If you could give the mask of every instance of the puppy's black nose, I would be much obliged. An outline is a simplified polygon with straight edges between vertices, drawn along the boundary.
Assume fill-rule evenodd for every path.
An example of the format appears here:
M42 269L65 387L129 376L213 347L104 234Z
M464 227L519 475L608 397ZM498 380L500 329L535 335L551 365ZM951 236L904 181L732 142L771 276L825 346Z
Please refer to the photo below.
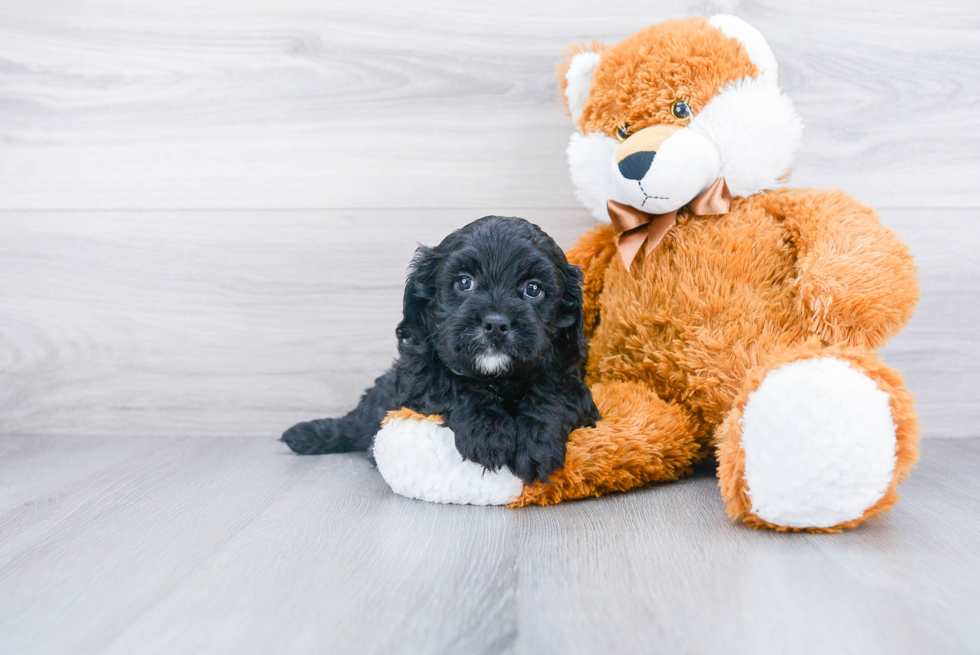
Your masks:
M483 327L488 337L495 338L504 337L510 328L510 320L501 314L497 313L492 313L485 316L483 320Z
M641 151L629 155L619 162L618 166L621 173L625 178L633 180L641 180L646 174L652 164L656 154L656 151Z

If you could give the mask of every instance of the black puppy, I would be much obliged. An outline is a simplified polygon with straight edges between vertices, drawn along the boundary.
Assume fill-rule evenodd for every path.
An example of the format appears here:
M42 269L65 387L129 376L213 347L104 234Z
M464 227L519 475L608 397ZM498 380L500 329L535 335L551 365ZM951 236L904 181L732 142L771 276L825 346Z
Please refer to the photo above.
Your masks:
M411 264L404 295L403 318L396 331L399 341L399 359L363 396L358 406L345 417L296 424L281 437L298 454L317 454L368 449L387 411L404 406L421 413L442 415L445 424L455 432L455 445L463 457L494 471L505 465L526 483L545 479L564 464L567 437L576 427L593 426L600 417L583 379L587 345L582 330L582 276L577 267L569 265L561 249L543 230L523 219L486 216L450 234L436 248L419 247Z

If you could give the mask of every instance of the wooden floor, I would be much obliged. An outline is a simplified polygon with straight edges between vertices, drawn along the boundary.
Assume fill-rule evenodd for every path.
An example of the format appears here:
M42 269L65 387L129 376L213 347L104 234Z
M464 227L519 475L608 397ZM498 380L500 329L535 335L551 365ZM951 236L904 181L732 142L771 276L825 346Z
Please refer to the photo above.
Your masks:
M980 495L978 439L931 439L923 444L923 459L893 512L854 531L839 535L792 535L753 531L727 521L711 472L675 484L554 507L520 510L427 504L392 495L364 454L297 457L273 440L200 438L0 438L0 653L292 653L861 653L980 653Z

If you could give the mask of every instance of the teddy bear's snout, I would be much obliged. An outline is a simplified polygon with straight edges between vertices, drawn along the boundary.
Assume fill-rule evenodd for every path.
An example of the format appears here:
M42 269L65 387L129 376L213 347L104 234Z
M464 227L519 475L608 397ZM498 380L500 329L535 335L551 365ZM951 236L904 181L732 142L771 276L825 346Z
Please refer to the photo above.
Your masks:
M657 124L641 129L623 141L616 151L616 160L619 171L624 178L631 180L641 180L649 170L659 149L667 139L681 129L678 125Z

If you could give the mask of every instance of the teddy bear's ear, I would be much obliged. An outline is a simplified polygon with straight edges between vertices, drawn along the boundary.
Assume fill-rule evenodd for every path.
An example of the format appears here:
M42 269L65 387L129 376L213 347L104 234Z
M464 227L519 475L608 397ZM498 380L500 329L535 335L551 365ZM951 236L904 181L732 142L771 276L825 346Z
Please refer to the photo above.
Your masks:
M759 32L735 16L717 15L709 19L709 23L730 37L738 40L758 70L758 75L731 81L692 119L689 127L706 136L718 149L721 161L721 172L733 196L744 197L785 185L795 153L800 144L803 125L790 100L778 85L778 71L774 55Z
M605 48L600 42L594 42L590 44L579 44L570 48L558 66L558 81L571 116L574 123L578 123L587 100L592 82L593 74L601 59L601 50Z
M725 14L717 14L709 17L709 24L719 29L727 36L739 41L758 70L758 77L778 85L778 66L774 55L765 39L759 31L738 17Z

